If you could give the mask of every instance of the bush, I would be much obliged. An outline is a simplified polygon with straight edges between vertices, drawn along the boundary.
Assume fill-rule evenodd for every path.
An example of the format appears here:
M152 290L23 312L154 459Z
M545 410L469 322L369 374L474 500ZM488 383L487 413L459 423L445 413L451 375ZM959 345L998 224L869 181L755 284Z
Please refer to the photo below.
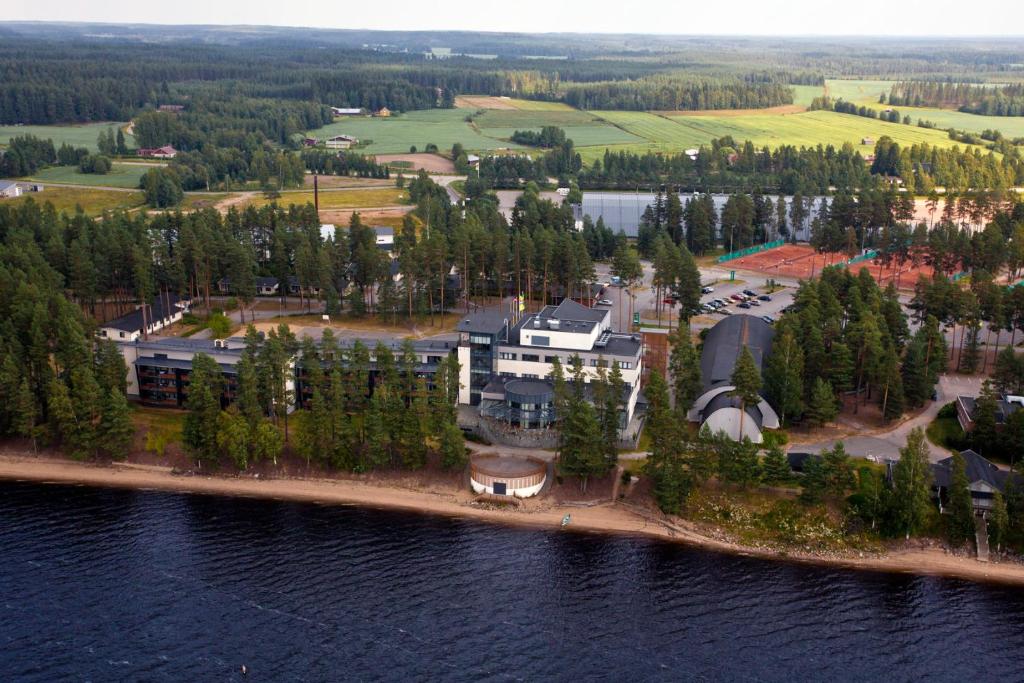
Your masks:
M762 433L763 440L762 447L766 449L774 447L780 447L786 445L788 442L788 435L785 431L779 430L764 430Z
M94 155L88 155L82 158L79 164L79 169L81 173L88 174L95 174L104 175L109 173L112 169L112 164L109 158L103 155L98 154Z
M231 321L222 313L212 313L207 320L207 327L211 330L213 337L219 339L224 338L230 333L232 325Z
M942 407L939 411L937 415L938 418L956 418L957 414L955 404L954 402L949 402Z

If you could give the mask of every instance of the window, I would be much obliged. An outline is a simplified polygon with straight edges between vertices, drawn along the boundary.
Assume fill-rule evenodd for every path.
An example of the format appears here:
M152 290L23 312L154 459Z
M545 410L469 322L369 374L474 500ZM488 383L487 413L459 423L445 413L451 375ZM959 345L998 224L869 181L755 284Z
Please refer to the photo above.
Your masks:
M539 355L535 354L522 354L522 361L535 362L539 362Z
M553 363L560 358L557 356L551 356L549 355L544 357L544 361L549 364Z
M525 373L521 376L525 379L539 379L539 376L536 374Z
M427 359L427 363L430 364L437 364L443 361L441 356L428 356Z
M550 346L550 336L544 336L534 335L532 338L532 345L537 346Z
M491 345L491 337L487 335L470 334L470 342L474 344L478 344Z
M510 378L514 378L517 376L516 373L512 372L501 372L499 373L501 377Z
M516 360L516 354L508 352L499 352L499 358L503 360Z
M619 364L621 369L631 369L632 367L632 362L620 362Z

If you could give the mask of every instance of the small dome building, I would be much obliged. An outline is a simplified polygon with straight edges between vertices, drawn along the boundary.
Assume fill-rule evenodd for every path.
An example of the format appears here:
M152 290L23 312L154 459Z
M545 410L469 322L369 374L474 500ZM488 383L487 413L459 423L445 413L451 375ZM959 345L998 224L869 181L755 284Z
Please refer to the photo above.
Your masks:
M525 498L537 495L544 486L547 476L547 462L536 458L506 457L494 455L480 455L472 458L470 464L470 483L474 493L481 494L504 495Z

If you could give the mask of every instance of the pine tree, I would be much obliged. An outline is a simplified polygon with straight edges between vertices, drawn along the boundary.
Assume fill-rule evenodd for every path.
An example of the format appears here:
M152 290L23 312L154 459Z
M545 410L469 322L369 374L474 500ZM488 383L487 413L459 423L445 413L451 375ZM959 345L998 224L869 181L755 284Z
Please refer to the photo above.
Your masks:
M738 438L744 438L744 421L747 406L755 404L761 399L759 395L762 385L760 373L748 347L743 346L735 364L731 378L731 383L734 388L729 394L739 399L741 412Z
M447 469L455 470L464 468L468 461L462 430L455 423L447 423L442 427L439 437L439 448L442 466Z
M987 519L990 543L995 546L998 553L1005 541L1009 526L1009 519L1006 501L1000 491L995 491L993 497L992 506Z
M131 409L127 401L125 394L116 387L111 387L107 392L103 405L101 418L97 431L97 447L113 459L122 459L127 456L136 431L131 418Z
M802 491L800 497L801 502L810 505L819 504L823 500L827 484L826 471L820 456L809 456L804 463L801 484Z
M982 385L981 391L976 399L973 417L974 421L974 428L970 433L972 448L982 455L990 455L996 452L998 443L997 424L998 398L989 380L985 380Z
M573 383L568 396L566 411L560 425L560 441L558 455L559 471L565 476L574 476L580 478L581 488L585 493L589 477L605 473L609 467L602 448L602 436L595 409L584 397L584 372L582 362L578 354L574 354L571 360Z
M660 509L667 514L678 514L694 485L693 478L683 463L680 451L682 440L679 418L672 411L664 376L656 369L652 369L645 393L648 399L649 406L645 428L650 442L650 454L644 466L644 471L652 480L654 497Z
M826 381L819 377L815 379L807 409L806 416L810 423L818 427L834 420L838 413L838 408L835 396L831 387Z
M931 509L931 484L932 480L929 462L929 450L923 429L915 428L909 434L904 448L900 449L900 458L893 468L890 501L890 513L896 532L905 534L906 539L923 529Z
M240 470L245 470L248 465L250 445L249 441L250 429L248 424L244 417L234 410L221 411L218 417L218 429L216 435L216 443L220 455L228 458L234 466Z
M765 390L770 403L778 410L780 419L784 424L787 417L794 418L800 417L804 411L803 394L803 354L791 330L785 328L774 340L765 371Z
M207 354L199 353L193 357L188 396L185 406L188 410L183 427L183 442L186 448L201 465L203 459L216 460L219 451L217 440L221 407L222 377L220 368L214 359Z
M778 446L773 445L768 450L763 460L762 464L763 480L766 484L777 485L787 484L791 482L793 478L791 470L786 456Z
M15 433L32 441L33 452L37 450L38 429L36 424L37 420L37 414L36 401L29 385L28 378L24 377L18 386L13 408L13 426Z
M839 441L830 449L821 451L821 458L825 482L825 491L832 496L840 497L854 487L855 477L849 457L845 450L844 442Z
M952 470L950 487L948 491L948 501L947 530L950 542L958 547L974 535L974 517L973 504L966 471L966 461L960 453L955 453L952 459Z
M680 418L684 418L696 399L702 392L702 381L699 355L693 345L689 326L682 324L668 336L671 349L669 364L669 370L673 385L673 391L675 402L675 409Z

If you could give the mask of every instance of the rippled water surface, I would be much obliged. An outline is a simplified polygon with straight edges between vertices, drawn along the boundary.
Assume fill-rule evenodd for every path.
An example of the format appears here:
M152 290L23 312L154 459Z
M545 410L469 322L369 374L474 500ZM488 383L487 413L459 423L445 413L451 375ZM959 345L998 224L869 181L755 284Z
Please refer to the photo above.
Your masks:
M1024 591L948 580L821 569L713 554L648 540L519 529L380 511L267 501L0 482L0 681L186 681L239 680L243 662L252 681L393 680L665 680L834 681L987 680L1024 680Z

